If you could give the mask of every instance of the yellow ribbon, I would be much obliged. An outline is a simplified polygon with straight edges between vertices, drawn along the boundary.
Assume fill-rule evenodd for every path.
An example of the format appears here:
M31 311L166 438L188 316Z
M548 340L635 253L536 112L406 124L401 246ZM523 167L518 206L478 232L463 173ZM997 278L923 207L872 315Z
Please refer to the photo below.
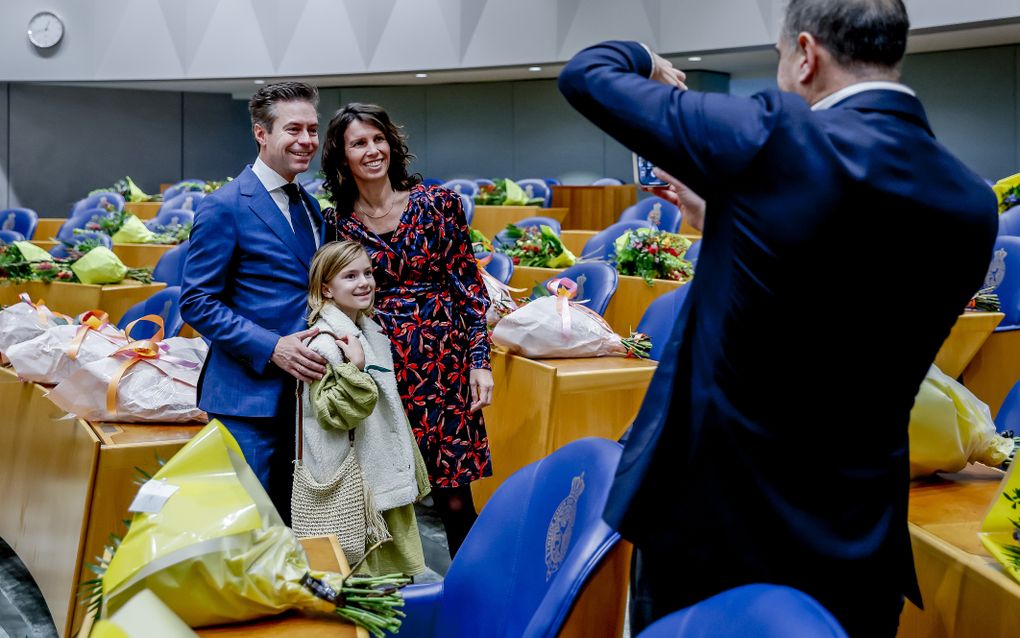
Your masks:
M80 348L89 330L100 331L108 324L108 314L100 310L89 310L81 315L81 324L66 352L67 357L73 361L77 358Z
M133 341L113 352L110 356L115 357L121 354L130 354L129 358L125 360L109 382L106 395L107 399L107 412L111 414L116 413L119 383L128 370L139 361L157 359L161 356L158 342L163 340L164 334L164 319L158 315L146 315L129 323L125 328L124 332L126 337L130 338L130 334L134 326L140 321L149 321L159 326L156 333L151 339Z

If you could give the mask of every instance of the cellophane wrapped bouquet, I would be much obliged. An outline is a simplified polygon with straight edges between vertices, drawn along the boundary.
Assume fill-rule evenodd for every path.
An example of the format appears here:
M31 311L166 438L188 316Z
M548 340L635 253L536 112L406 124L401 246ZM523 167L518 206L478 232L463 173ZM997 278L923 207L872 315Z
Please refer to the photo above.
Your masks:
M486 325L491 329L504 317L517 309L517 305L512 297L511 292L523 292L523 290L512 288L493 277L484 267L492 260L491 254L478 260L481 267L480 271L490 303L486 313Z
M511 353L531 358L570 358L614 356L647 358L651 345L649 338L637 332L625 339L616 334L600 315L572 299L578 296L578 285L567 277L550 281L547 285L550 295L538 298L510 313L497 323L492 333L492 342L505 348Z
M83 366L108 356L128 343L130 330L122 331L110 323L106 313L96 310L82 314L75 324L53 326L33 338L11 346L6 352L7 357L19 377L26 381L51 385L59 384Z
M985 547L1005 568L1014 579L1020 582L1020 472L1013 463L1010 467L1001 489L982 524L979 537Z
M5 308L0 312L0 353L5 353L14 345L34 338L55 326L74 324L73 319L49 309L41 299L38 303L33 303L27 294L23 293L19 297L21 301Z
M131 508L134 514L125 537L106 549L111 556L93 569L99 577L82 584L83 597L104 617L114 613L145 588L157 596L169 609L192 628L251 620L293 609L337 614L366 628L377 637L399 630L403 601L397 590L410 580L398 574L376 577L349 576L312 570L300 543L284 523L246 462L236 441L219 421L213 420L143 485Z
M530 267L564 268L574 265L576 258L563 244L561 240L549 226L543 225L538 227L530 226L522 228L512 224L508 224L504 232L508 238L515 242L511 245L501 245L495 249L511 257L515 265Z
M617 238L614 244L615 252L614 262L617 270L620 274L641 276L647 284L652 284L654 279L664 279L685 282L690 280L694 273L694 266L682 257L692 243L681 235L651 228L640 228L626 232Z

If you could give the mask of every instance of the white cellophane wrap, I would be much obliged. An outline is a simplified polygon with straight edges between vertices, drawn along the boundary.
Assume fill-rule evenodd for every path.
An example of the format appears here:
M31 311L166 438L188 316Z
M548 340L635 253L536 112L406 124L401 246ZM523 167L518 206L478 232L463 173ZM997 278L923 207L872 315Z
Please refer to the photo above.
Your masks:
M6 354L15 371L21 379L32 382L55 385L60 383L86 364L93 362L108 356L118 348L126 345L127 341L122 332L107 324L98 331L81 325L53 326L30 340L15 344L7 349ZM75 358L68 357L68 351L80 330L86 331Z
M509 352L531 358L576 358L610 356L625 356L627 352L620 339L602 317L578 303L567 303L561 298L550 296L537 299L503 317L496 325L492 333L492 339L495 344L505 347ZM562 309L570 313L569 326L565 330Z
M169 346L159 359L143 359L131 366L120 380L117 390L116 408L113 412L107 411L107 391L111 381L126 359L120 356L110 356L86 365L54 388L48 396L59 407L85 420L136 423L167 423L206 422L209 418L197 405L197 385L203 361L194 361L200 356L204 361L205 343L200 339L171 338L159 343ZM176 363L173 359L184 359L198 365L190 367Z
M517 305L511 297L511 289L483 269L480 270L490 303L486 313L486 323L490 328L496 325L505 316L517 309Z
M12 305L0 311L0 351L5 353L12 345L33 339L51 327L58 325L49 311L43 307L38 308L23 301Z

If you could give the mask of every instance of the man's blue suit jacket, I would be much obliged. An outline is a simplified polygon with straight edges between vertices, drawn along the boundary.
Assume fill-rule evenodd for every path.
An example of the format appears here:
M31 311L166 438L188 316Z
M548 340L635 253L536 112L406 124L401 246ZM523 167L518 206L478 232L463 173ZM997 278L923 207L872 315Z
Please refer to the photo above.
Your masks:
M862 587L890 588L917 595L907 525L909 412L926 371L964 306L983 282L997 228L996 201L991 189L936 141L917 98L894 90L869 90L816 113L797 95L770 90L748 98L678 90L649 80L650 55L636 42L610 42L587 49L572 59L560 76L560 90L579 111L620 142L683 181L708 201L702 249L692 287L628 440L604 516L636 545L671 552L691 570L677 579L706 581L707 593L746 582L783 582L829 600Z
M211 342L199 386L199 406L206 412L245 417L274 417L283 392L293 392L294 380L269 360L280 336L285 336L306 328L307 284L311 254L301 250L293 231L275 202L249 166L235 179L203 199L196 213L185 264L180 307L183 319ZM323 220L316 201L300 189L320 228Z

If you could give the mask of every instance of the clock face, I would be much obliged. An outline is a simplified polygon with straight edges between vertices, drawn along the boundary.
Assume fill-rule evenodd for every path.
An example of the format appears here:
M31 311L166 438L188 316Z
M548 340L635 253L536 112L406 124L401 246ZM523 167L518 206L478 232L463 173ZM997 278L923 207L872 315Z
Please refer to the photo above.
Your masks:
M54 46L59 43L63 36L64 32L64 26L59 17L50 12L40 12L31 18L29 22L27 34L30 41L35 46L41 48L49 48Z

